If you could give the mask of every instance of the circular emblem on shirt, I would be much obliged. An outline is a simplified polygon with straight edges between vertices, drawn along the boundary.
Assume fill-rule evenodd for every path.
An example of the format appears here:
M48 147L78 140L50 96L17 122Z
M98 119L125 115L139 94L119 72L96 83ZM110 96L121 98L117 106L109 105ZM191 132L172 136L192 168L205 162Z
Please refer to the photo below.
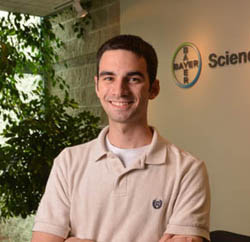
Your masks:
M157 199L153 200L152 204L153 206L153 208L157 209L161 208L163 203L162 200L155 200Z

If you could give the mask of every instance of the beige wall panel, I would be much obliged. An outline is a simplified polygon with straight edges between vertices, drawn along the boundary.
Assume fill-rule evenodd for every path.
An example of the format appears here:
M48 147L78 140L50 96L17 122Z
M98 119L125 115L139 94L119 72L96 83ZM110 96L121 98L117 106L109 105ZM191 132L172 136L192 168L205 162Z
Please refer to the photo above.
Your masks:
M249 15L250 1L246 0L235 1L231 0L210 1L194 0L127 0L121 2L121 33L130 33L139 35L154 45L159 57L159 70L158 75L161 85L161 92L158 98L151 102L149 113L150 123L157 127L164 136L177 145L206 161L210 177L212 196L211 230L221 229L250 235L250 94L250 62L214 68L208 67L208 58L209 54L225 55L225 51L229 51L229 54L244 51L250 51L250 20ZM192 42L200 49L203 64L199 80L192 88L182 89L175 84L171 71L171 59L177 47L182 43L187 41Z

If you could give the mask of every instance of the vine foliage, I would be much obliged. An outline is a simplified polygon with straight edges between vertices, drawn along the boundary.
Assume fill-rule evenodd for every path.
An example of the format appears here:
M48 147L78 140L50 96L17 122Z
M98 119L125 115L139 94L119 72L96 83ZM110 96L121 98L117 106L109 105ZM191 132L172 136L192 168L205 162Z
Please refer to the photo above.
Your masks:
M0 144L0 218L6 218L16 216L25 217L36 212L37 207L44 191L48 176L54 159L64 147L78 144L95 138L99 132L99 118L85 111L81 112L77 111L78 105L75 101L69 98L69 87L64 80L55 74L54 65L59 61L58 50L63 48L63 42L55 35L50 21L46 18L36 23L30 21L32 16L26 15L9 13L7 17L0 18L0 120L6 124L0 135L6 140L4 144ZM28 93L18 88L20 81L24 79L26 73L43 76L36 83L35 88ZM50 87L58 86L64 95L60 98L50 92ZM69 109L77 115L69 115Z

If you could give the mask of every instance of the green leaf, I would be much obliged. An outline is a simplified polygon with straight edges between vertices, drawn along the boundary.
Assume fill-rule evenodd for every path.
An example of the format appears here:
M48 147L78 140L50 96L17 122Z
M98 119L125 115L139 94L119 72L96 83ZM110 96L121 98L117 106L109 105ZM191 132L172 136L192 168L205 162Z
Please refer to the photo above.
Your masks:
M13 216L20 216L24 217L35 213L45 187L54 158L67 146L71 146L89 141L97 136L100 130L99 125L100 119L87 112L79 113L79 105L69 97L69 86L63 78L57 78L54 64L60 60L56 52L56 47L59 48L63 47L63 43L54 33L51 23L48 18L44 18L41 24L35 24L27 25L30 19L30 15L10 14L4 20L0 18L0 111L7 124L2 132L1 136L7 139L6 143L0 146L0 209L1 219ZM25 91L20 91L17 86L18 78L23 78L26 72L33 73L40 73L46 81L46 86L44 81L39 81L36 89L32 91L33 99L29 100L28 95ZM59 97L51 94L50 89L53 85L62 89ZM82 24L76 23L76 33L79 35L85 32L79 28ZM71 115L66 111L70 109L75 110L77 114ZM60 23L59 27L64 27Z

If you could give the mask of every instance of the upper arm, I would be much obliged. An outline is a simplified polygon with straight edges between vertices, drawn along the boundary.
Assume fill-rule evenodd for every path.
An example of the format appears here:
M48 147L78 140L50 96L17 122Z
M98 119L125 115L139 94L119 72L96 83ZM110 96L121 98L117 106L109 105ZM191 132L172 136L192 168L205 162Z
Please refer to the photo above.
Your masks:
M45 192L43 196L39 205L35 219L35 222L33 227L33 231L39 231L47 233L56 235L65 239L68 235L70 230L70 198L68 186L67 171L64 162L64 156L60 155L55 161L52 168L46 187Z
M32 238L31 242L64 242L64 238L54 235L47 233L35 231L35 232L32 233Z
M210 197L209 184L207 172L204 162L197 161L197 162L190 163L190 166L185 168L181 174L179 182L178 191L175 202L173 207L173 211L170 218L167 222L167 226L165 232L166 233L172 234L176 235L185 233L188 237L190 235L199 236L205 238L209 241L209 225L210 203Z

